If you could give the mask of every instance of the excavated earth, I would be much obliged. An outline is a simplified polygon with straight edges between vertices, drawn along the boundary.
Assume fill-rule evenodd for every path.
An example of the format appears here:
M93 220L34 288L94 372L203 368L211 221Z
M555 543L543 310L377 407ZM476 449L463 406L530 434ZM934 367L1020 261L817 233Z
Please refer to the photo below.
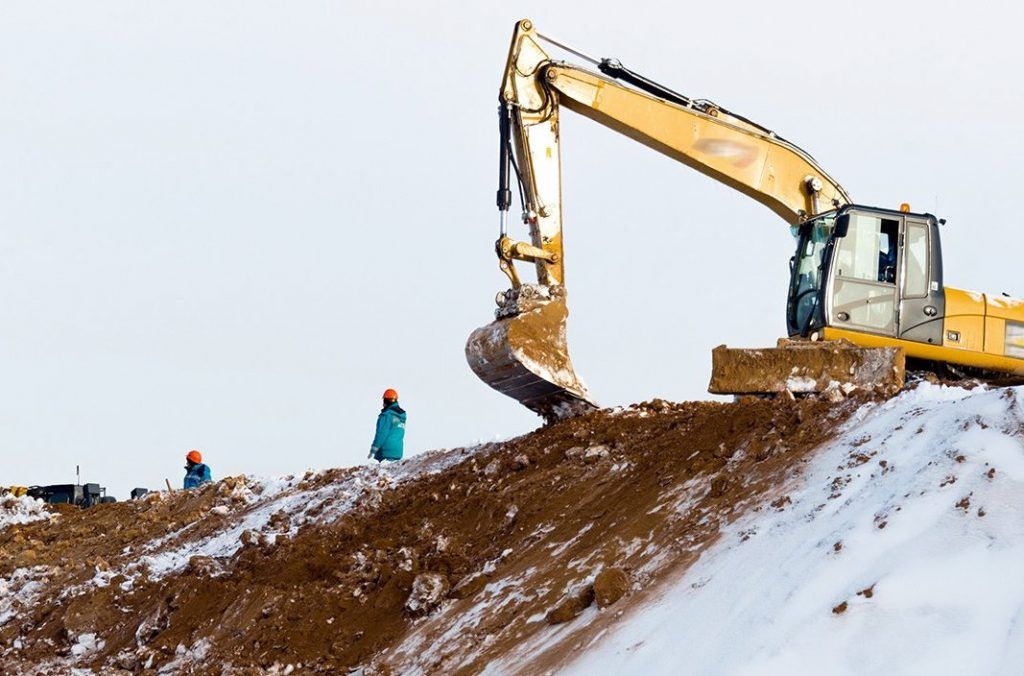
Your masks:
M750 510L769 509L782 498L774 488L793 475L863 400L834 403L808 399L670 404L659 400L616 411L603 411L551 425L507 442L424 454L389 467L356 467L287 478L273 485L248 477L230 478L196 491L155 494L143 500L81 510L66 508L32 523L0 526L0 588L10 592L7 613L0 604L0 662L3 673L133 673L260 674L264 673L467 674L486 671L541 673L553 670L620 617L631 604L657 593L658 583L686 568L715 540L721 527Z

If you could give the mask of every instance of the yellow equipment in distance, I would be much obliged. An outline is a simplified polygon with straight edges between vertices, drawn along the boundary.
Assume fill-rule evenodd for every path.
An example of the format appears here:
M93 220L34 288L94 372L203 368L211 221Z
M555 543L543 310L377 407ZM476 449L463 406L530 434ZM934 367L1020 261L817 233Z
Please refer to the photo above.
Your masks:
M854 205L847 192L804 151L761 125L706 100L691 99L651 81L610 59L595 60L536 32L530 20L516 24L500 91L500 180L497 200L502 220L496 249L502 271L509 277L512 288L498 295L497 320L471 334L466 349L469 365L485 382L551 420L590 410L595 406L571 365L566 342L559 113L563 106L664 154L764 204L793 227L798 249L793 258L787 315L788 333L792 338L845 339L864 347L901 347L907 357L998 372L1024 374L1024 303L944 288L938 220L934 216ZM511 203L510 177L515 173L530 242L513 240L507 233L507 213ZM569 51L595 65L601 74L549 58L542 41ZM523 284L514 261L534 263L538 283ZM712 392L742 392L744 385L712 379ZM837 374L818 374L824 383Z

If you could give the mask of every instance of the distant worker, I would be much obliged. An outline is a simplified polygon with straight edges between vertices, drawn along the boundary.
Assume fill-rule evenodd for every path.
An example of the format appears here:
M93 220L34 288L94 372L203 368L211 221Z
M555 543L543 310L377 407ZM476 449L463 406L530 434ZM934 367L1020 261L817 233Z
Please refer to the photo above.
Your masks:
M192 489L212 482L212 478L210 468L205 464L203 464L202 454L197 450L190 450L186 456L186 474L184 480L184 489Z
M388 388L383 395L383 407L377 419L375 436L371 446L369 457L379 462L400 460L403 456L404 444L404 438L407 414L398 404L398 393L393 389Z

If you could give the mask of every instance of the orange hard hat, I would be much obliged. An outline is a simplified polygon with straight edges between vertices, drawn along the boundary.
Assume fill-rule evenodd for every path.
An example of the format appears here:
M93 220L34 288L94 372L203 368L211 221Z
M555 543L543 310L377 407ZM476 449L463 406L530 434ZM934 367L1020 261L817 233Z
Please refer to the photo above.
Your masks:
M385 390L383 395L383 399L397 401L399 397L397 391L393 389L389 388Z
M190 450L186 456L187 460L192 462L198 464L202 463L202 454L197 450Z

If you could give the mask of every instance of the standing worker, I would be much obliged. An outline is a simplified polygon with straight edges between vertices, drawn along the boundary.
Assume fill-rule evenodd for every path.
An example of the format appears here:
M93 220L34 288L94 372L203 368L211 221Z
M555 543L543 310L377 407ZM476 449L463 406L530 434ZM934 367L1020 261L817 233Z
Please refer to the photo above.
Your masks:
M407 416L406 411L401 408L398 403L398 393L393 389L388 388L383 395L383 407L377 419L375 436L371 446L369 457L379 462L400 460L403 454L404 446L404 436Z
M186 456L186 474L184 480L184 489L192 489L212 482L212 478L210 468L202 462L202 454L197 450L190 450Z

